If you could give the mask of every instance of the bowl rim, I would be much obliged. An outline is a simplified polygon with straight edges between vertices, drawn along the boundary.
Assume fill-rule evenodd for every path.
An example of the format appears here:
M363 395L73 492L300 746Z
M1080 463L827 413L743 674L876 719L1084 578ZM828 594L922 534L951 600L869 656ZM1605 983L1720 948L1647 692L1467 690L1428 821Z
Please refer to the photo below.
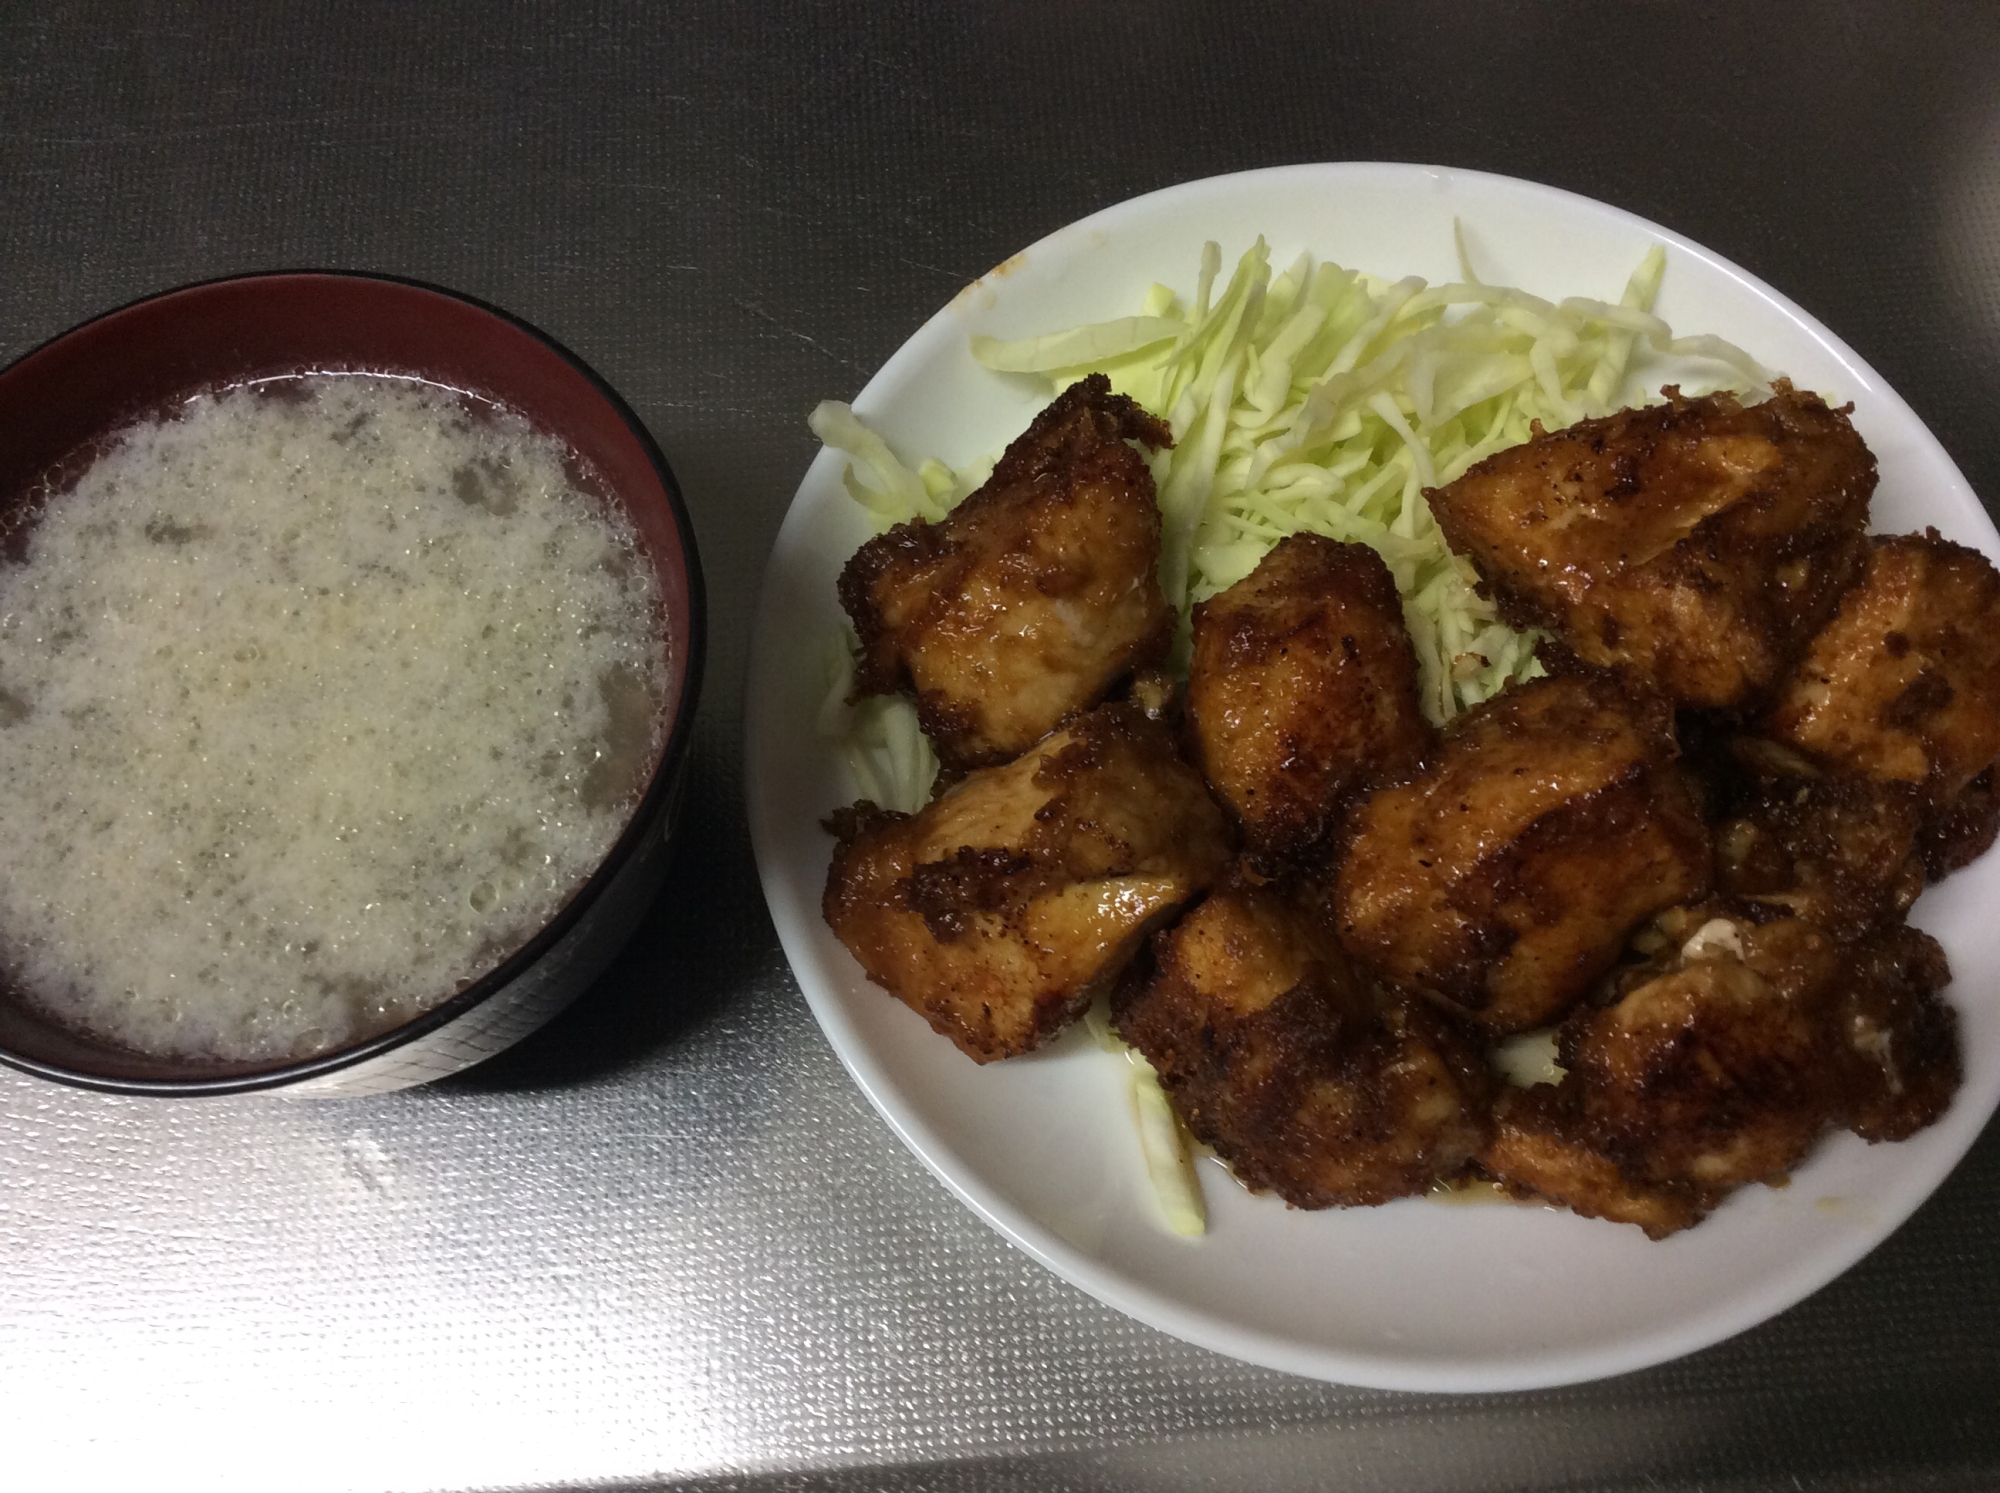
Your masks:
M657 832L679 780L694 727L706 659L706 593L694 527L678 481L646 423L597 371L558 339L515 313L468 293L395 273L303 266L225 274L149 292L80 320L0 366L2 376L89 327L149 304L218 286L266 281L319 279L383 283L456 302L499 320L543 344L596 392L633 436L662 487L682 551L688 618L679 678L667 706L671 714L666 738L649 782L616 840L556 914L509 956L464 989L408 1021L349 1046L264 1070L200 1078L137 1078L106 1075L26 1056L0 1045L0 1065L79 1088L147 1097L209 1097L278 1089L357 1066L444 1029L502 992L560 942L595 904L649 833Z

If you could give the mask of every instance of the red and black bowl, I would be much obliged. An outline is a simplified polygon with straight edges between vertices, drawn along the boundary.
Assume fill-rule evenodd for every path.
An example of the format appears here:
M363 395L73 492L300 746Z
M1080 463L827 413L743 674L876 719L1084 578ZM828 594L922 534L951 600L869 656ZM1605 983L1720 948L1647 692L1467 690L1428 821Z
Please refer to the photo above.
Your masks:
M632 934L663 880L705 654L702 579L691 526L671 470L641 421L604 381L553 339L510 314L456 293L396 278L337 272L285 272L229 278L169 291L100 316L40 346L0 372L0 536L22 529L31 505L114 430L198 393L272 377L349 370L416 377L510 409L571 449L584 480L629 517L658 581L670 668L656 735L661 745L642 794L610 851L559 911L514 952L457 993L400 1026L307 1059L273 1064L143 1055L55 1021L41 1012L0 961L0 1062L51 1079L109 1091L159 1095L216 1094L262 1090L331 1095L386 1092L443 1076L490 1057L540 1026L587 987Z

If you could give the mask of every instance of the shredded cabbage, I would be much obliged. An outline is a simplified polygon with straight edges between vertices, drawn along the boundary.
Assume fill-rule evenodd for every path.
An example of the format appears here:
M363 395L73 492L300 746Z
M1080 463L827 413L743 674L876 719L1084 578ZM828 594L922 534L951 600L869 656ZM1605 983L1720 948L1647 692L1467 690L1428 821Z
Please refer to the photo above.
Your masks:
M1688 393L1765 390L1770 376L1745 352L1714 336L1679 338L1652 311L1667 259L1659 245L1647 251L1615 304L1577 296L1558 303L1478 279L1459 235L1460 282L1432 287L1414 276L1391 283L1303 255L1275 276L1262 237L1242 256L1218 295L1221 247L1205 244L1192 301L1157 283L1144 292L1137 314L1013 341L973 335L971 354L992 370L1044 376L1052 394L1094 371L1171 425L1176 446L1153 457L1163 528L1162 587L1183 618L1178 659L1184 666L1189 607L1239 581L1283 538L1301 531L1370 544L1393 572L1418 658L1423 709L1436 725L1539 670L1535 636L1503 625L1469 562L1450 553L1423 496L1491 454L1529 439L1536 422L1546 431L1657 398L1657 385L1677 381ZM852 684L851 635L832 666L820 730L838 744L861 796L911 812L927 801L937 766L909 703L899 699L846 703ZM933 459L909 468L843 404L826 402L810 418L815 434L853 458L842 480L881 530L916 517L935 522L986 479L994 456L956 471ZM1132 1078L1132 1099L1156 1199L1176 1232L1202 1232L1201 1198L1186 1139L1149 1067ZM1522 1075L1538 1069L1524 1047Z
M1171 1106L1152 1067L1136 1052L1129 1053L1134 1065L1129 1078L1129 1094L1152 1194L1164 1223L1172 1232L1189 1238L1205 1234L1206 1218L1204 1201L1185 1130Z
M904 464L881 437L860 421L849 405L838 401L822 401L808 418L809 427L825 446L842 451L853 459L843 471L843 485L851 496L870 514L879 532L917 517L935 523L987 480L994 462L990 458L956 470L933 458L927 458L914 470Z
M1101 996L1087 1009L1083 1022L1099 1048L1127 1059L1127 1096L1134 1118L1143 1161L1159 1216L1169 1230L1185 1237L1200 1237L1206 1230L1205 1201L1194 1163L1192 1139L1170 1104L1148 1059L1120 1039L1111 1026L1107 1004Z
M1241 580L1279 540L1300 530L1372 545L1395 574L1420 663L1423 707L1436 724L1536 671L1533 638L1502 625L1468 561L1450 554L1422 491L1448 482L1488 455L1528 439L1533 421L1550 430L1645 399L1642 373L1670 358L1696 362L1683 379L1692 390L1760 388L1769 378L1748 355L1716 338L1678 339L1651 310L1666 263L1662 248L1648 250L1616 305L1579 297L1556 303L1478 280L1459 241L1462 282L1432 287L1413 277L1390 283L1305 256L1274 276L1268 247L1260 237L1211 303L1221 261L1219 245L1207 244L1192 306L1156 284L1136 317L1015 342L972 338L972 354L988 367L1046 375L1052 392L1093 371L1170 423L1177 442L1158 475L1165 535L1161 579L1171 601L1182 609ZM1091 361L1069 360L1071 348L1096 351Z
M880 807L913 814L928 803L939 765L931 744L920 728L915 707L899 696L876 696L852 701L857 641L850 628L829 637L825 661L826 688L817 718L817 734L837 752L853 784L853 798L870 800Z

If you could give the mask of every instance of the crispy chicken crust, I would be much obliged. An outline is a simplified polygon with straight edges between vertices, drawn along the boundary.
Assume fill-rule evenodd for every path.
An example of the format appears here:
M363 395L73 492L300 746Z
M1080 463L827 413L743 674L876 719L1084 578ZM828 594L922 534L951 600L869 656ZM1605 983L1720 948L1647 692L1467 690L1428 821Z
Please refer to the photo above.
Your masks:
M1139 947L1146 933L1219 876L1228 856L1225 821L1195 771L1180 760L1170 728L1121 703L1090 712L1010 765L974 771L915 817L861 804L836 816L829 826L839 837L822 903L825 919L869 975L980 1063L1026 1052L1073 1020Z
M1860 1069L1841 1123L1869 1142L1900 1141L1931 1125L1945 1113L1963 1078L1956 1012L1940 995L1952 978L1944 951L1927 933L1897 924L1864 945L1858 967L1845 977L1834 1015L1847 1055Z
M1676 703L1710 708L1743 706L1774 685L1830 612L1859 565L1876 463L1844 414L1779 379L1769 400L1746 408L1728 393L1687 400L1668 387L1667 403L1584 421L1491 456L1427 497L1451 548L1470 556L1504 614L1516 626L1548 626L1583 662L1633 670Z
M1236 885L1214 893L1153 945L1157 969L1149 978L1128 977L1114 996L1115 1027L1151 1061L1172 1104L1196 1137L1213 1146L1247 1187L1275 1192L1296 1207L1367 1206L1416 1193L1460 1171L1485 1140L1492 1080L1476 1047L1421 1003L1381 996L1306 913L1276 888Z
M1558 1017L1612 964L1630 931L1651 914L1706 891L1710 870L1710 839L1678 768L1671 716L1662 702L1630 691L1607 675L1550 677L1510 688L1449 724L1433 761L1409 783L1379 788L1353 810L1348 851L1336 870L1333 895L1340 939L1346 949L1407 989L1443 996L1494 1036L1526 1030Z
M1495 1105L1493 1137L1478 1158L1478 1169L1518 1200L1554 1202L1582 1216L1637 1225L1657 1240L1699 1222L1707 1210L1700 1193L1683 1183L1651 1184L1635 1182L1593 1141L1571 1088L1539 1085L1505 1091Z
M1855 937L1902 919L1923 889L1926 874L1919 833L1924 817L1917 796L1905 785L1823 780L1784 780L1759 787L1715 828L1716 891L1772 909L1788 911L1841 938Z
M2000 758L2000 572L1978 552L1944 540L1932 529L1925 534L1871 538L1860 579L1839 601L1838 611L1814 638L1762 721L1762 733L1829 770L1915 787L1934 805L1945 806Z
M1028 749L1070 715L1097 702L1120 677L1165 658L1176 624L1158 581L1161 525L1151 473L1132 441L1157 449L1173 444L1167 427L1094 374L1065 391L1008 447L989 480L940 523L903 523L863 545L842 570L838 594L860 637L856 695L914 691L923 728L945 766L960 769L1007 760Z
M1328 842L1346 800L1376 775L1409 771L1436 735L1420 711L1417 661L1392 575L1382 558L1369 547L1301 533L1282 541L1240 582L1194 608L1187 708L1195 758L1214 790L1239 821L1252 852L1269 867L1310 858Z
M1996 792L1996 768L1989 768L1946 804L1929 815L1920 829L1919 846L1927 874L1936 881L1972 863L1991 848L2000 829L2000 792Z

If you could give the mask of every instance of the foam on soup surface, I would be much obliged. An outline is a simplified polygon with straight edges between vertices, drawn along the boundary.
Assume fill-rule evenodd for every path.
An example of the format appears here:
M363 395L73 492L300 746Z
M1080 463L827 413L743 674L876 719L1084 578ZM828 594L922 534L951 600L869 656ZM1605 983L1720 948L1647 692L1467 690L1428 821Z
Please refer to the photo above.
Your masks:
M23 561L0 565L0 960L55 1017L149 1054L282 1061L337 1047L404 1020L460 989L547 921L611 847L651 771L667 668L655 579L625 518L572 481L562 448L515 417L422 383L377 376L319 375L222 391L120 432L34 524Z

